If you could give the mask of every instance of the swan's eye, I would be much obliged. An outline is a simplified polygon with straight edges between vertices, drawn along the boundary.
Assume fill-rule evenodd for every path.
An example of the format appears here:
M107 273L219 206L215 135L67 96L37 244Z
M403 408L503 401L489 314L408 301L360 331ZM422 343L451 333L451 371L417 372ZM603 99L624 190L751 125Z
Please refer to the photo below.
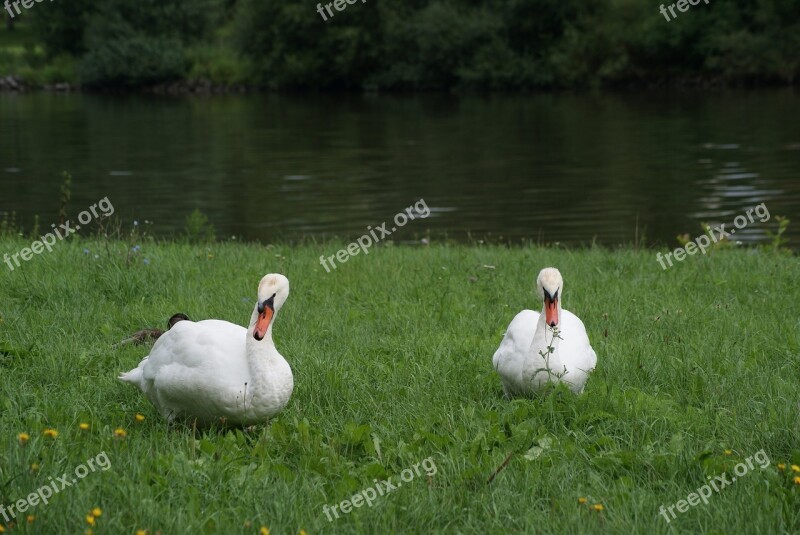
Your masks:
M558 288L555 293L551 296L547 290L543 288L543 291L545 299L546 300L550 302L558 300L558 296L559 290Z
M274 298L275 298L277 294L275 292L271 297L262 303L259 303L258 307L258 311L259 313L263 313L265 309L265 308L269 307L270 309L274 311Z

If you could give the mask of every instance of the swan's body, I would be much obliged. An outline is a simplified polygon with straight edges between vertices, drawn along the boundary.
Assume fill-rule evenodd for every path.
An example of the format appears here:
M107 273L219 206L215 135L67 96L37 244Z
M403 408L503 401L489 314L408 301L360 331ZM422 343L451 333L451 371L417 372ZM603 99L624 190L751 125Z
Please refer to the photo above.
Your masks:
M559 272L553 268L545 268L537 279L539 294L545 300L542 314L531 310L524 310L516 315L510 324L500 345L493 357L493 364L500 376L507 396L533 394L549 382L554 383L563 382L575 393L582 391L591 371L595 368L597 357L590 344L584 325L578 317L566 310L562 310L559 293L563 296L563 281ZM554 348L550 353L548 347Z
M272 321L288 295L288 280L281 275L268 275L260 282L257 302L248 329L222 320L180 321L156 341L149 356L144 358L137 368L121 375L119 379L137 385L163 416L169 419L182 418L196 421L199 426L220 422L233 425L249 425L262 422L281 411L288 402L293 389L293 375L289 365L276 349L272 340Z

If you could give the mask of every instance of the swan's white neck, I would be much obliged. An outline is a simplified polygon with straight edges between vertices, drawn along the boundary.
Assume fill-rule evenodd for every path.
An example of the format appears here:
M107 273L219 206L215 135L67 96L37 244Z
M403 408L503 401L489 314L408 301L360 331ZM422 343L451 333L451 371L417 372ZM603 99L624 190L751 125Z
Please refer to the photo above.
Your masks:
M536 364L542 368L546 363L551 370L557 373L561 367L561 362L558 353L558 347L561 339L556 334L555 330L559 329L563 319L560 298L557 303L559 325L554 329L548 326L546 322L546 306L543 304L542 310L539 316L536 327L530 350L530 356ZM553 347L553 351L549 353L549 347Z
M256 340L254 336L255 325L259 314L257 304L254 309L246 336L246 351L248 363L250 370L251 382L247 385L248 399L251 394L256 398L274 390L273 380L275 375L270 372L284 360L275 347L272 336L272 326L277 315L277 309L274 313L269 326L262 341Z

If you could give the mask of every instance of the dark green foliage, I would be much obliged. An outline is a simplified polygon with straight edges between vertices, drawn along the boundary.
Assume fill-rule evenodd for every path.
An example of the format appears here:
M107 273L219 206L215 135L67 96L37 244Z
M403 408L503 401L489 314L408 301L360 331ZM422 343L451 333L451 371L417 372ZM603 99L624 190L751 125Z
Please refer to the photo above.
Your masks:
M222 6L218 0L173 0L169 1L147 0L132 2L125 0L111 0L102 4L91 19L85 34L87 52L82 61L81 70L83 82L88 85L123 87L146 85L179 78L185 75L191 66L186 57L185 46L208 34L221 13Z
M116 87L134 87L166 81L184 76L191 66L186 54L186 47L208 35L222 15L222 0L141 0L134 2L123 0L108 0L103 2L83 5L79 2L60 4L58 9L39 9L36 26L50 55L65 51L81 56L80 69L82 82L89 86Z
M68 53L78 55L85 52L83 34L89 18L96 10L100 3L89 0L71 0L67 2L49 2L42 6L37 5L35 9L28 10L25 15L30 18L33 28L43 43L48 55L53 56L63 53Z
M470 80L476 85L483 85L497 78L504 78L509 69L501 60L511 58L507 44L500 34L503 30L503 21L497 12L487 7L465 10L448 3L434 2L407 18L399 19L396 24L397 31L388 37L387 43L396 59L395 64L385 63L383 71L377 77L383 85L431 89L453 87L463 80Z
M275 0L245 0L240 3L235 32L237 48L252 60L255 80L270 86L307 87L358 87L366 75L380 68L382 50L380 23L380 7L357 4L328 22L336 24L328 28L310 4Z
M128 37L116 38L106 42L87 52L81 64L81 75L83 83L88 86L119 87L125 88L151 84L180 78L187 70L189 66L184 57L184 52L179 40L162 37L148 37L144 35L133 35Z
M417 0L402 2L357 1L324 22L313 1L289 2L282 0L146 0L135 2L115 0L99 3L76 0L68 4L48 3L46 9L31 10L36 30L51 56L65 52L79 56L83 82L89 85L131 87L216 72L231 73L229 83L238 83L246 70L248 83L282 89L514 89L564 88L629 84L660 84L678 81L710 80L731 83L793 83L800 70L800 4L795 0L734 0L703 2L668 22L659 12L659 4L640 0ZM214 55L196 50L198 45L226 47L227 52ZM207 63L214 57L231 64L220 70Z
M259 66L254 75L263 84L291 88L335 88L440 89L463 88L510 89L555 88L637 82L662 82L674 79L717 78L733 82L756 80L789 82L796 77L800 62L800 8L790 0L745 0L697 5L668 23L658 11L658 5L640 0L421 0L401 4L356 3L326 22L314 11L314 4L291 4L274 0L244 0L239 11L238 49Z

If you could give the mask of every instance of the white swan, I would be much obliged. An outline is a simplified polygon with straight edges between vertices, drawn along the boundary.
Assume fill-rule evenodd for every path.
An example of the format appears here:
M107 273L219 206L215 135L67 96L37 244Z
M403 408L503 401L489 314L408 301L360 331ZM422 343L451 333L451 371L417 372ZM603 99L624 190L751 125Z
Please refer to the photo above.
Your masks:
M543 309L541 314L531 310L522 310L512 321L499 347L493 357L493 364L502 379L506 396L532 394L548 383L564 382L574 392L578 393L582 391L590 373L595 368L597 357L591 346L583 322L576 316L560 307L564 291L562 275L556 268L544 268L537 277L538 294L543 300Z
M272 322L289 295L289 280L279 273L264 276L259 284L257 298L248 329L222 320L180 321L156 341L149 356L144 358L136 368L119 376L120 380L137 385L163 416L169 419L185 418L203 425L218 423L233 425L250 425L263 422L283 409L288 402L293 390L293 376L289 363L277 352L272 339Z

